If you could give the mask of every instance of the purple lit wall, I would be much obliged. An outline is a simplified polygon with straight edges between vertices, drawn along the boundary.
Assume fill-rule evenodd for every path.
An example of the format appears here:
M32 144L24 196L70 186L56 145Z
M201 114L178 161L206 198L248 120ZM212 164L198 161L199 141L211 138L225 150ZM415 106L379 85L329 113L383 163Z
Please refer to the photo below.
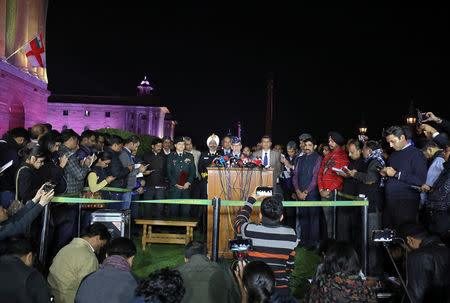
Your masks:
M47 100L50 93L47 89L47 83L25 72L14 66L0 60L0 136L10 129L16 127L23 127L27 128L39 123L46 123L46 111L44 110L47 106Z
M167 135L173 137L174 128L176 123L170 120L164 120L169 111L166 107L146 106L110 105L92 104L63 103L53 102L49 102L47 106L47 121L52 124L54 129L60 131L66 128L74 129L79 134L88 129L93 130L103 128L115 128L127 130L134 133L152 135L160 137Z

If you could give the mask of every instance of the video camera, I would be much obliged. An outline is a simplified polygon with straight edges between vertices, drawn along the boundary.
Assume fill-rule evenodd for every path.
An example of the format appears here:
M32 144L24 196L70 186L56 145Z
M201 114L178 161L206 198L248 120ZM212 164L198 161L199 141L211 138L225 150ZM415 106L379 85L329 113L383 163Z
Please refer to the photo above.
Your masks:
M394 230L386 229L384 230L372 230L372 241L374 242L393 243L396 238L396 233Z

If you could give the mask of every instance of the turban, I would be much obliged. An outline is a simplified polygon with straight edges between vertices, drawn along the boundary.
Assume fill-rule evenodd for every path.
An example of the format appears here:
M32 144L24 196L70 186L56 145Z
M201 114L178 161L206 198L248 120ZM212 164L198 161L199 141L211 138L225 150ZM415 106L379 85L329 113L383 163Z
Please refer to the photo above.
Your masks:
M219 137L214 134L212 134L212 135L208 137L207 142L208 147L211 141L215 141L217 146L218 144L219 146Z
M340 146L346 145L345 144L345 140L343 136L337 132L333 131L331 131L328 133L328 137L331 137L336 144Z

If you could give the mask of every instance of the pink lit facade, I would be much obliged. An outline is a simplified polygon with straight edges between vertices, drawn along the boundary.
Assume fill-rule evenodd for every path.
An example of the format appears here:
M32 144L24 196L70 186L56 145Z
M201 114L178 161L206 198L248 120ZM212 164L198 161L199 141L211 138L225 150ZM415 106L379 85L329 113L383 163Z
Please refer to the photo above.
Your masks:
M112 128L123 129L135 133L152 135L160 137L167 136L173 137L176 122L171 120L169 111L166 107L156 106L134 105L120 105L102 104L82 103L58 102L58 96L52 96L47 105L47 120L56 130L60 131L67 128L71 128L80 134L87 129L94 130L102 128ZM105 102L104 97L98 97L99 101L95 96L89 96L90 102ZM77 99L77 96L69 96L73 99ZM79 96L83 99L87 96ZM67 99L65 96L60 99ZM124 96L119 98L126 99Z
M47 89L47 83L28 73L12 65L0 60L0 136L10 129L16 127L23 127L27 128L39 123L45 123L47 120L47 113L45 109L47 108L47 100L50 93Z

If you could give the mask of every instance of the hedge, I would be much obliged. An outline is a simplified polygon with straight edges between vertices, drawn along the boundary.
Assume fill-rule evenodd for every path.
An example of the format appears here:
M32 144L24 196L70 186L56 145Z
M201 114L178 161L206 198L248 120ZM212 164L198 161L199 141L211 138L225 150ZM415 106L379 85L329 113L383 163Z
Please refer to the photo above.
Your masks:
M125 130L109 128L104 128L96 130L96 131L104 133L117 135L125 139L133 135L135 135L139 137L141 142L137 155L141 157L142 157L144 153L152 151L151 144L154 138L158 137L144 134L135 134L131 132Z

